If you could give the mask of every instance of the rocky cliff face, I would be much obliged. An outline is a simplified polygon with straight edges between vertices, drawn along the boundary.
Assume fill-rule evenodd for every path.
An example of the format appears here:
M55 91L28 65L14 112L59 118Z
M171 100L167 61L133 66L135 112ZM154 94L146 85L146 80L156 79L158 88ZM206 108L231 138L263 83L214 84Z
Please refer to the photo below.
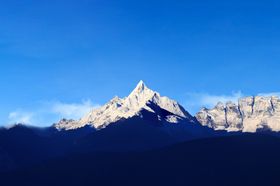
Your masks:
M196 118L202 125L210 127L216 130L238 131L249 132L255 132L258 130L264 130L268 129L274 131L280 131L280 101L279 97L273 96L271 97L256 96L252 97L247 97L239 99L238 104L233 103L229 102L225 104L219 103L212 109L203 108L200 112L197 113Z

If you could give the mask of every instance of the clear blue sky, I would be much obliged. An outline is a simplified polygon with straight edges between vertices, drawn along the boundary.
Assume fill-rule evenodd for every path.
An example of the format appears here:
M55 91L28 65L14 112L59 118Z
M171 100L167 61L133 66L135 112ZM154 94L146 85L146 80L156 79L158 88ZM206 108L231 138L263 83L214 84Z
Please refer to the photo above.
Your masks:
M15 0L5 1L1 0L0 11L0 85L1 89L0 104L0 124L6 124L26 115L26 122L32 117L37 117L32 123L44 125L55 120L59 117L55 111L48 113L47 109L53 108L52 104L59 104L63 106L80 106L86 103L90 105L103 104L115 95L126 96L142 78L149 87L180 101L184 106L188 107L189 96L193 94L231 96L234 92L239 91L246 95L253 95L265 92L280 92L280 78L279 74L280 62L280 2L268 0L263 1L253 0L249 1L243 0L228 1L222 0L205 1L191 0L182 1L170 0L143 0L139 1L121 0ZM37 113L39 109L41 114Z

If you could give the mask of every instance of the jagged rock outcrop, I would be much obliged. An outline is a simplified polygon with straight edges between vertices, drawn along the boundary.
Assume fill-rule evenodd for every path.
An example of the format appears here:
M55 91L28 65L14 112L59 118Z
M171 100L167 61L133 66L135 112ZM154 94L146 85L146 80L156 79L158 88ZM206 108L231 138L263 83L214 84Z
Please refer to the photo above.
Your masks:
M219 103L212 109L203 108L200 112L197 113L196 118L202 125L210 127L216 130L238 131L249 132L255 132L259 130L263 130L280 131L280 101L279 97L275 96L268 97L260 96L252 96L239 99L238 104L232 102L228 102L225 104Z

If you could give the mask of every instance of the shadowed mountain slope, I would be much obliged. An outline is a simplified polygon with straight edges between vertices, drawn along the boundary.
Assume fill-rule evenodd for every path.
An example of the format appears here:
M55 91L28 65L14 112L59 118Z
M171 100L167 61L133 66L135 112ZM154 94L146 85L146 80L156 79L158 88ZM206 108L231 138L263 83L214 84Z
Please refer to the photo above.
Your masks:
M239 185L249 186L262 185L279 185L278 176L280 164L280 152L279 148L280 143L280 139L271 136L254 134L250 135L223 137L196 140L178 144L157 150L134 153L133 152L111 153L97 153L75 154L52 160L30 169L2 174L2 183L7 183L10 185L26 185L30 186L35 185L65 185L69 186L80 185L171 185L206 185L210 186Z

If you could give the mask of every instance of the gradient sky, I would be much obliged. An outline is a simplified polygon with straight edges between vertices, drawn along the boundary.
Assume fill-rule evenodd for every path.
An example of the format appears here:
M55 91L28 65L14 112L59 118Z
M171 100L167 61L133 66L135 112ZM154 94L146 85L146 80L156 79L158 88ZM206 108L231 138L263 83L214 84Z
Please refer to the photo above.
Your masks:
M62 117L72 117L77 118L91 107L103 104L117 94L123 98L135 87L139 80L144 80L149 87L178 101L193 113L198 108L218 99L231 99L244 95L254 95L262 93L280 92L280 3L271 0L261 1L256 0L248 1L243 0L227 1L222 0L210 1L189 0L185 1L167 0L144 0L138 1L120 0L10 0L0 2L0 85L1 89L0 104L0 124L10 124L16 122L24 122L40 125L48 125Z

